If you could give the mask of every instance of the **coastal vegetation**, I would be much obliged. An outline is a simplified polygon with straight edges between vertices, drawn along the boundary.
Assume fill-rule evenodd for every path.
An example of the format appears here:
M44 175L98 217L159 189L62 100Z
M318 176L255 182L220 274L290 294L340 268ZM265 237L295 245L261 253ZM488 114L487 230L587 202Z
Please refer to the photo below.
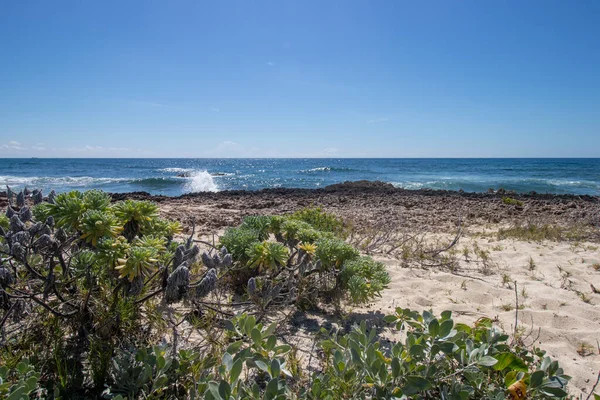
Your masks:
M343 329L322 329L313 339L314 364L304 365L297 359L298 348L278 335L283 321L275 315L333 305L338 314L346 306L365 304L381 294L391 281L385 265L368 255L381 235L355 238L345 221L316 207L285 215L259 215L245 217L240 225L226 229L215 244L195 238L194 229L184 238L180 223L162 218L157 205L148 201L127 200L114 202L106 192L94 191L42 195L41 191L8 193L9 205L0 220L0 334L0 395L10 399L41 398L90 398L321 399L430 399L434 398L457 399L558 399L567 398L568 375L545 352L508 336L488 318L481 318L470 326L456 322L448 310L436 315L429 311L418 312L397 307L383 321L397 339L391 341L381 338L377 329L362 322ZM421 250L419 258L431 263L439 253ZM474 254L487 261L488 254L475 247ZM188 326L196 335L183 333Z

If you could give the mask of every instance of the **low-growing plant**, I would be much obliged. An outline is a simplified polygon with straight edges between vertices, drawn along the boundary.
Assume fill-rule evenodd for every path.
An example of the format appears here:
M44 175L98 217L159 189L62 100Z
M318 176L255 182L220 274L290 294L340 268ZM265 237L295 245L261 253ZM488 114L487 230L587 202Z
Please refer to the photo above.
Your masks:
M519 200L509 197L503 197L502 200L503 203L507 205L514 205L520 207L524 206L523 205L523 202Z
M346 263L340 274L341 287L348 290L350 297L354 303L363 303L377 296L379 296L391 280L384 264L376 261L369 257L360 257Z

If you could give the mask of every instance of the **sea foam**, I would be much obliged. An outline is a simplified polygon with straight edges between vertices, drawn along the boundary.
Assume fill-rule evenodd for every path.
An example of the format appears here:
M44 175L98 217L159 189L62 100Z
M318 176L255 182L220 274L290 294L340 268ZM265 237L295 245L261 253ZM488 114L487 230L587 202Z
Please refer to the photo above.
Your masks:
M188 179L184 186L184 190L187 192L217 192L218 188L211 175L211 174L206 171L194 171L186 178Z

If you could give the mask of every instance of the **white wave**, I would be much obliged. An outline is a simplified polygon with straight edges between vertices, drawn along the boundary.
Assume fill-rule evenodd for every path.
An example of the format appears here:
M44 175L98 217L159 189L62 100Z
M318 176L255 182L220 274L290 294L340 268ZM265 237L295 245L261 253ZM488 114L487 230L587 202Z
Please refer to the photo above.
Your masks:
M218 188L211 175L211 174L206 171L196 171L192 173L187 178L188 180L184 186L185 192L217 192Z
M318 167L310 169L303 171L304 172L315 172L326 171L330 171L331 169L331 167Z
M46 186L53 185L60 186L64 185L82 187L93 184L104 184L128 181L131 179L127 178L96 178L87 176L79 177L72 177L68 176L62 177L42 177L36 176L32 177L10 176L0 176L0 188L6 185L15 187L24 186L36 186L34 185Z
M160 172L176 173L189 172L193 172L194 170L195 169L187 168L172 167L168 168L165 168L157 170Z

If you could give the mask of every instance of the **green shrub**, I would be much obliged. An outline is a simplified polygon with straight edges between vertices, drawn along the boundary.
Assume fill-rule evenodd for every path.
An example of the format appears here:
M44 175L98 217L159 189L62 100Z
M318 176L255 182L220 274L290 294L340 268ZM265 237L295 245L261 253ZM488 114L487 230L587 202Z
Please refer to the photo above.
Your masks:
M39 382L41 374L35 370L34 366L30 364L28 359L22 359L14 369L9 369L6 365L0 366L0 397L13 400L25 400L45 395L45 391L39 386Z
M3 214L0 214L0 228L4 229L5 231L9 229L9 225L10 223L9 219Z
M348 290L350 297L354 303L364 303L377 296L387 287L391 280L389 274L387 273L385 264L375 261L369 257L359 257L361 258L351 260L345 263L340 275L342 287Z
M290 216L290 218L306 222L319 231L330 232L339 237L344 237L346 233L346 225L342 219L330 213L325 212L319 207L315 208L307 208L297 211Z
M339 268L347 261L353 260L359 257L359 252L349 244L340 239L334 238L326 238L316 241L316 257L320 260L323 269Z
M280 243L264 241L260 243L253 243L247 251L247 256L249 259L249 266L258 267L260 272L261 269L266 269L275 270L285 265L287 262L289 254L287 248Z
M260 241L260 233L252 229L240 227L235 227L231 228L227 228L224 233L219 239L220 246L224 246L226 248L236 261L246 264L250 259L247 252L253 244Z
M520 207L523 206L523 202L509 197L503 197L502 200L503 203L507 205L515 205Z
M256 232L259 241L263 241L268 239L271 225L272 217L268 216L248 216L243 219L242 225L241 223L240 228L243 229L248 229Z
M566 376L561 368L541 351L536 349L532 352L526 349L510 346L507 342L508 336L492 325L491 319L481 319L472 327L462 324L455 324L449 311L444 311L439 319L427 311L420 314L410 310L397 308L395 314L385 317L386 321L395 325L405 338L404 342L390 343L387 350L376 338L376 330L368 330L364 321L347 335L334 335L322 343L325 357L323 372L316 376L309 390L312 398L324 399L345 398L357 398L452 399L507 399L509 385L522 380L527 387L527 399L561 399L567 397L566 386L570 378Z

